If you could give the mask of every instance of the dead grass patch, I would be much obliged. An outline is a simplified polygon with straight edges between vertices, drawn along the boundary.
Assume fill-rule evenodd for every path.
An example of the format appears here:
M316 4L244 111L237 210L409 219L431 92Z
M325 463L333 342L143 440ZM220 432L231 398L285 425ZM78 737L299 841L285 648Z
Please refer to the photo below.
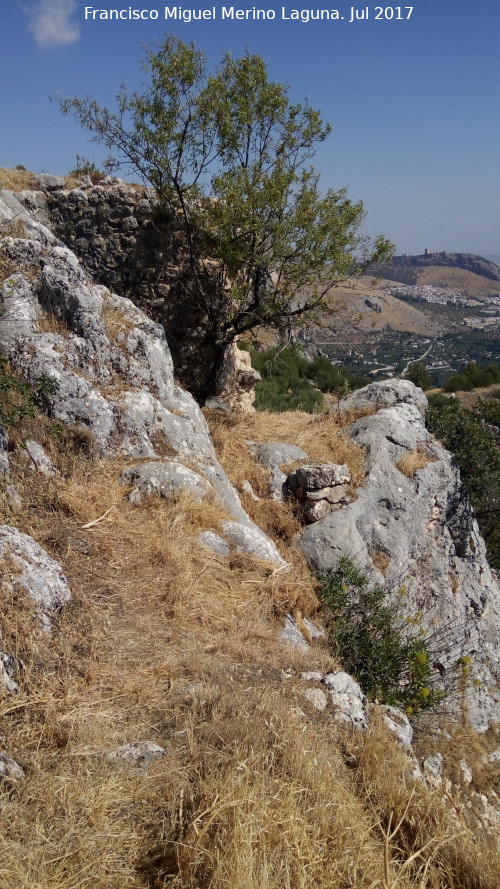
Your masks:
M326 413L318 416L298 411L278 413L257 412L227 415L207 411L206 415L219 459L233 482L238 487L245 476L250 481L255 491L259 495L259 480L266 471L256 463L245 444L246 439L258 442L280 441L301 446L311 462L326 462L345 463L349 468L354 489L362 483L364 477L362 449L347 437L344 429L362 414L353 412L348 414ZM255 480L248 477L253 470Z
M0 188L16 192L38 188L36 179L33 173L25 169L20 169L0 168Z
M131 320L127 318L121 309L105 305L102 312L102 319L106 327L109 336L114 342L119 334L126 334L133 330L135 325Z
M417 448L411 451L399 460L396 466L399 471L408 478L413 479L417 471L421 470L431 462L435 462L436 458L429 455L422 446L418 446Z
M26 780L0 790L0 889L76 889L90 884L97 889L284 889L367 889L384 886L387 826L404 819L389 846L390 889L495 889L499 884L498 858L479 837L454 840L441 803L421 790L413 794L404 781L403 755L388 735L354 735L303 705L301 681L282 680L283 668L331 670L334 662L322 648L305 655L276 645L274 616L298 593L298 576L237 553L224 560L198 544L199 529L217 526L224 514L215 502L149 500L134 509L117 480L128 460L76 461L70 477L49 483L43 479L32 486L15 476L15 484L25 485L19 527L39 540L60 560L75 597L55 621L51 637L40 633L28 599L15 598L7 586L0 613L3 647L23 657L19 694L0 699L4 747L26 769ZM108 762L106 752L136 740L153 740L166 750L165 756L143 771ZM67 546L70 537L85 537L90 549Z
M37 318L37 325L38 331L42 333L54 333L67 338L70 332L68 325L63 319L57 316L54 312L46 311Z

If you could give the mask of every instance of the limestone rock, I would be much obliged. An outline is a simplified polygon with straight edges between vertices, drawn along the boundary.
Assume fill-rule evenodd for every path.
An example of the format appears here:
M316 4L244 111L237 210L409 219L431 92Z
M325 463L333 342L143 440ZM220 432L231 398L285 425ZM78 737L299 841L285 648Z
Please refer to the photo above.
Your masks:
M382 715L385 723L390 730L396 737L400 744L406 747L411 747L413 735L413 731L408 718L402 710L393 706L387 705L379 705L378 708Z
M224 538L212 531L210 530L203 532L199 535L199 539L202 544L210 549L215 553L222 556L227 556L230 552L230 546Z
M448 453L427 433L419 407L402 400L369 416L362 417L350 427L349 434L365 451L366 476L363 485L357 489L357 499L306 528L297 539L312 568L319 569L335 568L340 556L347 556L375 582L386 583L389 590L406 585L405 612L410 616L421 612L423 628L440 637L436 658L446 693L447 684L456 681L456 666L461 657L471 657L471 678L480 681L467 687L466 698L471 723L479 731L485 730L490 720L500 720L500 590L487 562L485 549L456 465ZM433 459L411 479L402 474L397 467L400 458L420 445ZM376 389L379 384L385 399L387 388L383 383L369 385L359 396L375 407L380 400ZM389 559L385 580L372 561L372 553L383 552ZM450 716L459 705L445 695L443 706ZM410 384L405 393L421 401L420 391Z
M255 398L255 385L261 378L260 373L252 368L250 354L238 348L238 343L234 342L227 348L223 367L216 384L216 396L229 404L232 410L247 411L252 411Z
M25 777L25 772L17 762L6 754L0 751L0 781L7 779L18 781Z
M258 558L279 563L283 567L287 566L286 561L282 558L273 542L262 533L256 526L254 528L242 523L226 520L221 523L224 533L227 538L234 546L236 551L256 556Z
M316 688L310 688L303 691L303 695L312 705L315 709L321 712L325 710L327 706L328 702L327 696L323 690Z
M340 402L340 408L345 411L350 410L378 409L406 403L414 405L423 416L427 406L427 399L423 391L408 380L393 378L387 380L373 383L352 393ZM334 407L332 411L338 409Z
M95 453L105 455L121 453L136 457L157 458L158 442L179 457L180 462L187 461L207 480L238 524L246 528L246 550L262 550L262 557L284 564L275 547L247 515L234 488L217 460L205 418L193 398L175 384L172 359L163 327L152 320L128 299L120 297L92 281L73 253L53 238L42 242L31 237L4 238L2 245L10 274L0 285L0 308L3 312L0 334L0 351L8 356L17 371L33 386L45 375L51 379L53 390L44 397L45 407L52 418L66 425L78 426L86 431ZM91 193L78 188L70 192L72 208L87 206L92 199L96 208L108 199L106 189L95 187ZM122 207L135 205L137 193L124 184L117 183L113 188L113 198ZM0 214L10 218L13 211L0 202ZM67 193L53 191L50 200L66 199ZM31 218L25 209L20 207L26 218Z
M4 429L0 427L0 482L4 481L8 478L9 472L8 447L8 440L7 435Z
M145 768L150 765L153 761L165 755L165 749L153 742L144 741L146 742L131 742L124 745L116 750L109 753L107 758L111 761L119 761L139 767Z
M51 191L63 189L65 186L65 181L63 177L56 176L51 174L44 173L38 174L36 178L41 189L48 191Z
M36 471L46 476L51 477L58 475L58 471L50 459L45 452L42 446L33 440L27 440L25 443L25 447Z
M422 766L423 775L428 785L433 789L441 786L442 782L443 755L438 753L427 756L424 760Z
M308 455L302 448L292 444L281 442L267 442L259 445L254 445L255 452L258 459L265 467L271 470L275 468L294 461L307 459Z
M278 636L279 640L284 643L300 649L305 652L309 650L310 647L307 641L299 629L295 620L291 614L286 614L284 626L280 630Z
M201 500L210 491L210 485L208 481L176 460L166 460L161 462L150 462L130 467L124 470L120 477L120 484L135 484L133 502L140 502L141 498L155 495L160 497L169 498L182 491L192 494L196 499Z
M350 481L350 473L347 466L330 463L316 463L312 464L305 464L296 469L294 473L288 477L296 480L296 487L301 487L307 490L316 491L332 486L341 485Z
M60 609L71 597L70 588L59 564L30 537L7 525L0 525L0 557L11 560L13 565L11 583L24 589L36 605L43 627L50 630L50 617Z
M342 671L327 673L324 679L325 684L329 691L331 700L334 710L334 718L338 721L362 729L368 729L368 720L365 710L367 700L357 682L348 674Z

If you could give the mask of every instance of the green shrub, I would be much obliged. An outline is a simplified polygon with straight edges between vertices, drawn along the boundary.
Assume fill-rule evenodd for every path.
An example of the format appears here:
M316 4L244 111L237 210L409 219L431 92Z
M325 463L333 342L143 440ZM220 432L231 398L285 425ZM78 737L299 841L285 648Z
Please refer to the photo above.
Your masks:
M54 393L57 389L57 382L52 378L46 375L42 375L33 387L16 377L12 372L7 358L0 356L0 426L8 428L19 423L24 417L34 417L35 407L41 407L45 397Z
M405 592L403 587L391 597L383 586L371 584L366 576L347 558L341 558L335 570L328 570L317 574L321 584L320 598L327 610L327 623L330 645L334 654L339 658L345 670L354 676L369 699L381 703L402 707L410 714L431 708L442 699L444 693L431 682L431 665L424 632L421 626L420 615L413 619L404 618L402 605Z
M488 558L493 567L500 569L500 451L490 430L485 427L484 422L495 422L484 415L489 409L481 405L473 412L452 406L433 406L428 409L426 417L426 424L429 429L453 455L458 464L488 550ZM494 417L493 408L489 416Z
M409 365L405 378L424 390L429 389L432 385L432 377L425 364L421 361L416 361Z
M313 413L322 410L324 402L322 393L329 392L339 393L341 398L350 391L366 384L368 379L350 374L347 370L336 368L326 356L321 356L311 361L302 356L298 347L293 344L285 348L277 347L261 352L252 349L251 356L253 367L260 372L262 378L256 387L255 407L260 410L283 411L298 409Z

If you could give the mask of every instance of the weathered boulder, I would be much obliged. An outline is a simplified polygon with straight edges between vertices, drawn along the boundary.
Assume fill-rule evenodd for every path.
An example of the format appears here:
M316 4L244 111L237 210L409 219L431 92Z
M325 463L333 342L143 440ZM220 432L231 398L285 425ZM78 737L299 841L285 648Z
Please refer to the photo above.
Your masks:
M210 485L208 481L178 461L174 460L167 460L160 462L150 462L130 467L124 470L120 477L120 484L134 484L135 488L129 496L130 502L138 503L145 497L154 495L166 498L171 497L180 492L186 492L199 500L203 499L210 490Z
M107 757L110 762L120 762L145 769L155 760L165 755L165 749L153 742L145 741L141 742L129 742L116 750L109 753Z
M347 466L330 463L320 464L303 464L286 478L286 489L293 494L304 507L304 518L311 523L317 522L333 510L347 503L350 498L346 483L350 481L351 477Z
M287 477L280 467L286 464L298 460L303 460L307 459L308 455L302 448L288 443L278 442L268 442L258 445L253 442L246 442L259 461L271 472L269 480L269 485L272 498L280 502L285 502L288 496L288 492L286 483Z
M26 440L25 445L26 451L36 471L48 477L52 477L57 475L58 471L50 459L45 452L41 445L33 440Z
M25 777L25 772L17 762L13 758L2 752L0 752L0 781L8 779L16 781Z
M218 555L225 556L229 555L230 551L230 547L226 540L215 532L209 530L204 532L199 535L199 539L202 544Z
M71 599L71 592L60 565L32 538L7 525L0 525L0 558L12 563L12 569L6 577L4 574L4 583L9 583L14 587L19 587L26 591L34 603L43 627L50 631L50 617L59 611L63 605Z
M441 676L445 698L442 706L458 713L460 696L456 691L460 660L469 656L472 662L471 677L464 692L472 724L479 730L485 730L490 720L500 720L500 591L487 562L485 549L456 465L450 456L425 429L421 412L423 393L406 380L404 385L404 400L354 422L349 431L351 438L365 450L366 476L355 501L328 515L301 532L299 542L311 566L320 569L335 567L340 556L348 556L375 581L384 583L384 578L375 565L382 554L387 565L385 581L389 590L405 585L405 610L410 616L421 612L423 628L427 630L433 661ZM398 469L399 460L420 447L430 461L410 479ZM359 399L375 408L386 397L388 386L382 382L360 390ZM413 391L416 405L409 403ZM446 688L453 690L447 699Z
M239 522L225 520L221 523L223 530L225 536L238 552L246 553L270 561L276 562L283 566L288 565L282 557L273 542L263 534L256 526L253 528Z
M232 410L250 412L254 410L253 405L255 398L255 385L261 378L260 373L252 368L250 354L240 349L235 341L226 350L223 366L216 385L216 396L228 404Z
M357 682L348 674L342 671L325 674L324 683L328 689L334 710L334 718L338 721L362 729L367 729L369 724L366 711L367 700Z
M372 383L365 387L355 391L340 402L341 410L370 410L383 408L406 403L415 406L423 416L427 406L427 399L423 391L407 380L396 378L386 380ZM337 410L336 406L332 411Z

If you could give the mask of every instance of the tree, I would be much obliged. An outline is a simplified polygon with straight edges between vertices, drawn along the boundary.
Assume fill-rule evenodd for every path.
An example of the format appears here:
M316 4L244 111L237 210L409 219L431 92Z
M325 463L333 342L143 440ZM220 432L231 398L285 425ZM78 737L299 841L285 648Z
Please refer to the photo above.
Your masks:
M148 79L142 92L129 95L123 86L118 94L116 112L101 106L92 98L69 98L59 101L64 114L73 113L80 124L93 133L94 140L113 150L107 169L125 168L155 186L162 209L181 215L194 291L204 314L206 333L214 347L213 364L207 378L207 392L213 387L227 347L235 338L262 325L284 328L326 306L330 288L389 256L393 246L381 235L372 243L359 232L364 213L362 204L349 201L345 189L320 193L319 176L308 163L331 130L309 104L291 104L286 85L269 81L264 60L248 53L236 60L226 53L217 71L208 74L204 57L196 47L170 35L156 52L149 52L143 64Z
M406 374L406 378L416 385L424 390L429 389L432 384L432 378L425 364L421 361L417 361L410 364Z

